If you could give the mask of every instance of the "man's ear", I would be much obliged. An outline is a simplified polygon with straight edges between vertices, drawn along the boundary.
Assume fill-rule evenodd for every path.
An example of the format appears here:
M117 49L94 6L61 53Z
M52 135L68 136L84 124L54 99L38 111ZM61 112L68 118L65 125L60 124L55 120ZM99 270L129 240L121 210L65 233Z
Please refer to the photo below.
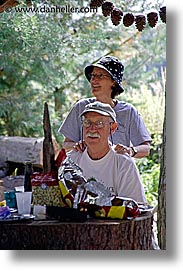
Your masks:
M112 124L111 122L111 129L112 133L114 133L118 126L118 123L117 122L113 122Z

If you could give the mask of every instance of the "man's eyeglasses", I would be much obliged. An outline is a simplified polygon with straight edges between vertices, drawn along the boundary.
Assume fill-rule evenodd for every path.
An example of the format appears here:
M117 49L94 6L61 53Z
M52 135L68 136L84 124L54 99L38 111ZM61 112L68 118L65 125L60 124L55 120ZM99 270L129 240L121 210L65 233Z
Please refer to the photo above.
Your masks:
M91 73L90 75L89 73L89 76L90 80L95 78L96 79L100 80L105 78L110 77L109 75L100 73L98 74Z
M113 123L111 122L106 122L98 120L98 121L93 122L89 120L86 120L86 119L82 121L82 125L84 128L88 128L92 126L93 124L96 130L97 129L101 129L105 127L105 125Z

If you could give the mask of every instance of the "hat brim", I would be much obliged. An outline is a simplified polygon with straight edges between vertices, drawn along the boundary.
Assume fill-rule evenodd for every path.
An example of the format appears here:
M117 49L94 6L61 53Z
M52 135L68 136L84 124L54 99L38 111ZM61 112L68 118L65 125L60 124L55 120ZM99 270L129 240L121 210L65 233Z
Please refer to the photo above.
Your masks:
M93 64L86 67L84 71L85 73L85 75L88 81L90 82L91 79L89 75L91 74L95 66L96 67L101 68L105 70L105 71L109 73L112 78L116 83L118 86L118 87L121 91L121 93L124 92L124 88L118 83L109 70L108 70L102 65L95 63L97 64Z
M80 117L84 116L85 114L89 112L93 112L98 113L104 116L111 117L115 123L116 121L115 117L112 116L106 112L100 110L94 109L91 108L91 109L84 110L80 115Z

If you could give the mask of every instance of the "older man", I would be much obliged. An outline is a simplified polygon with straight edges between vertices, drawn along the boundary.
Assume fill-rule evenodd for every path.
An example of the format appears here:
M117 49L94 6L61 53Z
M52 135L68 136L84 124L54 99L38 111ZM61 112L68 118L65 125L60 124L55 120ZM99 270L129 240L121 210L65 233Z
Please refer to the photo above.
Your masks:
M68 153L72 160L82 168L84 177L87 178L94 177L112 191L118 196L130 197L138 202L146 202L144 191L138 172L134 162L131 157L127 154L122 155L117 153L113 148L108 138L111 137L118 125L116 121L116 114L110 105L96 101L87 105L86 105L84 110L81 114L83 133L83 139L86 145L86 148L83 153L72 151Z

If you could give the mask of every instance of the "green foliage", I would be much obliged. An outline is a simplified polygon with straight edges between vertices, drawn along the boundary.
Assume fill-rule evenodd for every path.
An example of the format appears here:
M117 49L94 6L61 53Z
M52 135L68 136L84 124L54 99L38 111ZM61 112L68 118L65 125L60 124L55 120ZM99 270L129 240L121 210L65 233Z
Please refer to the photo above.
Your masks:
M158 202L158 186L159 182L160 168L159 163L154 163L151 159L149 162L148 158L143 158L145 159L138 160L136 163L138 168L140 172L140 176L144 187L146 196L149 205L156 206Z
M126 91L121 96L120 94L119 99L126 101L134 105L135 106L142 117L152 137L156 144L162 142L161 137L163 126L164 117L165 99L165 92L164 87L161 83L161 79L159 77L159 81L156 81L153 86L153 94L152 91L152 87L147 84L146 85L142 85L138 90L136 89L131 90L131 92Z
M125 94L121 96L122 98L136 106L144 121L151 135L152 140L150 154L148 157L137 160L136 161L137 166L139 170L141 177L145 190L147 200L150 205L156 206L158 202L158 190L160 170L160 159L162 139L162 133L164 117L164 106L165 104L164 89L163 85L160 85L160 82L157 82L156 88L155 90L156 92L153 96L147 88L143 86L139 91L135 90L129 94Z

